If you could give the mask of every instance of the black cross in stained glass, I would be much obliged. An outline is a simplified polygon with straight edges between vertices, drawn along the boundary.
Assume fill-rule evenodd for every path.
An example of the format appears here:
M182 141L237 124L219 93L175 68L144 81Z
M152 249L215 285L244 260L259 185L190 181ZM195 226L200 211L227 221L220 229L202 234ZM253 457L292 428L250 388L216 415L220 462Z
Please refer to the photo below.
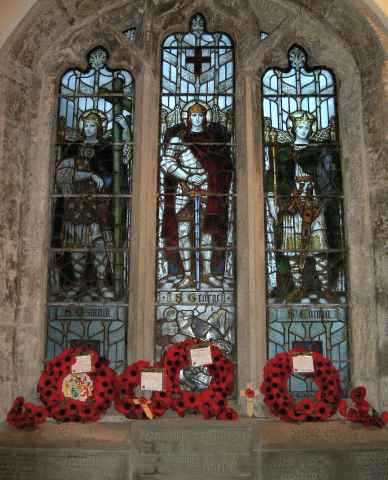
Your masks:
M202 64L208 63L209 65L211 62L211 57L209 56L202 56L202 48L200 47L195 47L194 50L194 56L192 57L187 57L187 63L191 63L194 64L194 74L198 76L202 73Z

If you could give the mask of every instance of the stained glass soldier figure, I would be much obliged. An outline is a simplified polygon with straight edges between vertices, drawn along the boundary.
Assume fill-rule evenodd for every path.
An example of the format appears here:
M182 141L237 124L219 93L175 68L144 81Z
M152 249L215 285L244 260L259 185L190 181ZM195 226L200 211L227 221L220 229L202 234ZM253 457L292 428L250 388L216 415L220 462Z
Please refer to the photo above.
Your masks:
M174 284L178 288L194 288L194 281L198 275L199 262L202 268L201 281L213 287L222 287L222 282L216 275L216 263L223 264L223 259L213 251L213 246L225 247L227 231L227 197L232 176L233 167L229 150L226 145L229 141L226 129L220 124L207 121L208 106L197 102L191 102L182 110L187 116L186 120L167 131L164 140L164 151L161 161L161 167L166 176L165 186L166 202L163 224L163 235L169 245L178 244L180 271L183 271L183 277Z
M334 211L336 207L329 213L321 196L332 193L333 185L330 181L330 173L336 166L336 152L334 147L329 144L309 143L316 131L316 118L311 114L304 111L296 111L288 117L289 132L293 138L291 145L282 146L278 148L276 162L277 175L276 183L278 202L278 233L277 244L287 258L295 290L288 294L287 301L295 302L305 297L307 284L311 289L311 282L306 282L305 269L307 257L312 257L315 261L315 270L320 286L319 296L323 301L334 302L336 297L329 284L329 267L328 256L324 252L336 245L328 245L327 230L327 223L333 224L333 216L338 222L338 212Z
M112 145L104 140L103 134L106 121L105 115L100 110L87 110L80 119L81 130L80 137L81 142L74 143L67 145L63 155L63 159L58 165L56 178L57 186L63 195L74 194L79 196L69 196L64 199L64 209L62 229L63 249L79 249L84 251L70 251L73 280L70 288L67 292L67 297L77 297L81 292L82 285L85 281L88 264L88 252L84 249L90 249L89 253L97 280L97 290L104 299L114 299L114 294L111 284L111 275L112 263L108 256L106 249L112 246L112 200L97 194L112 194L112 178L113 158ZM124 129L128 128L124 118L114 118Z

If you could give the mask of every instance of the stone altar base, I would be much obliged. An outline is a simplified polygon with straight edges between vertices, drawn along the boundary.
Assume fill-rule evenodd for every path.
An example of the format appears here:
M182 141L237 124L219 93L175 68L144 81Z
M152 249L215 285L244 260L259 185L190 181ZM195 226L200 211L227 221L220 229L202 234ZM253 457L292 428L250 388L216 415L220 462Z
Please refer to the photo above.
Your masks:
M384 480L388 479L388 430L365 429L361 426L335 421L318 424L288 424L273 420L241 419L235 422L205 421L199 418L167 418L154 421L130 421L126 423L60 424L48 423L35 432L20 432L5 425L0 426L0 480L7 480L219 480Z

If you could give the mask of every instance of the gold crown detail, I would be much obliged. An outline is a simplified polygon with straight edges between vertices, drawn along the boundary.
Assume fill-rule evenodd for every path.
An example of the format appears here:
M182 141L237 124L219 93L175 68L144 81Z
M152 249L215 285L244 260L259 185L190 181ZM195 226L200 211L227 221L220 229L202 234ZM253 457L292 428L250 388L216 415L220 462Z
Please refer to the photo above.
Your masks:
M301 124L306 124L310 125L315 121L315 117L311 114L307 112L303 112L302 114L290 115L292 122L294 126L297 126Z

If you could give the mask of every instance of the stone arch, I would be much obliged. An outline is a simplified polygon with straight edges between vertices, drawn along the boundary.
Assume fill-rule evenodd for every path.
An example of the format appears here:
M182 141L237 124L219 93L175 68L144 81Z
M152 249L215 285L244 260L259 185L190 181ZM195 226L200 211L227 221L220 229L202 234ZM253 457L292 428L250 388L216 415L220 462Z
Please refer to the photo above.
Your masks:
M385 210L388 203L388 179L380 174L384 169L384 120L387 114L383 108L384 48L360 9L350 1L288 0L283 1L249 0L155 2L151 0L115 0L108 5L102 0L76 0L70 3L59 0L38 0L34 6L0 49L1 93L5 100L0 107L0 148L5 173L1 179L4 210L4 274L3 287L5 354L4 404L8 405L15 394L32 394L43 356L47 253L49 238L49 208L50 162L53 157L57 80L68 66L85 66L87 51L98 43L110 50L110 68L127 67L136 79L135 161L134 175L137 179L134 191L133 220L135 224L145 218L149 221L134 231L131 276L133 282L129 349L133 354L132 359L153 356L153 305L147 305L154 294L153 280L154 266L147 259L154 253L157 139L148 134L158 129L160 42L168 33L185 29L190 15L199 11L207 17L209 30L224 30L237 40L237 127L239 164L237 169L240 192L238 234L243 242L238 257L239 272L242 276L238 301L240 319L248 318L239 324L238 341L246 346L239 359L240 386L259 377L265 354L261 348L256 353L256 345L262 343L264 318L259 292L264 288L264 278L260 271L264 264L264 257L256 239L262 234L263 219L257 203L261 194L260 149L260 120L257 112L258 88L261 71L271 65L281 65L287 62L287 50L292 43L299 43L308 51L311 64L325 64L336 72L339 95L339 114L347 196L347 221L354 233L351 268L352 316L357 323L353 340L355 381L364 380L369 375L375 379L367 385L377 401L379 390L377 379L379 359L378 334L384 321L384 306L388 306L381 264L385 261L384 235L376 233L378 221L388 226ZM134 25L139 30L136 39L129 44L121 32ZM388 404L388 385L380 391L380 401ZM259 30L269 31L270 37L263 42L259 41ZM367 256L369 265L358 265L358 255ZM353 140L358 143L356 165ZM368 339L368 352L362 348L364 339ZM363 318L370 318L371 334ZM352 164L362 176L353 175ZM375 289L378 293L376 313Z

